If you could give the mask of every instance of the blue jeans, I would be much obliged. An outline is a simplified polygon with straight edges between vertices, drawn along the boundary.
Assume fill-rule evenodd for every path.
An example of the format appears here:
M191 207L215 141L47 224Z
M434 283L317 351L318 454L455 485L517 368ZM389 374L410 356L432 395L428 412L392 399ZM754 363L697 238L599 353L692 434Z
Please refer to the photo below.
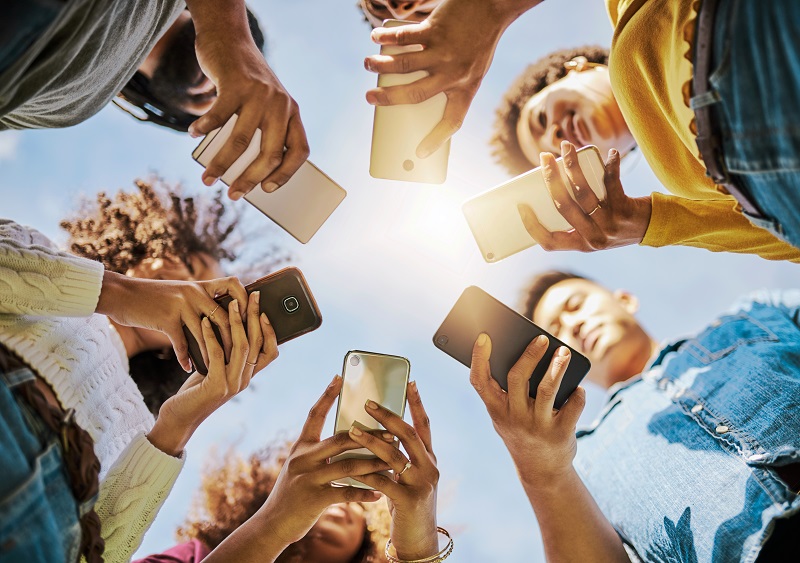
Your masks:
M710 82L720 101L712 106L722 143L723 161L732 180L763 212L765 219L750 218L753 223L800 248L800 0L725 0L719 4L714 33L714 57Z
M10 389L35 377L30 370L22 369L6 372L0 369L0 481L0 563L76 562L80 547L81 531L79 521L79 507L73 495L63 461L60 440L28 406L24 401L18 401Z

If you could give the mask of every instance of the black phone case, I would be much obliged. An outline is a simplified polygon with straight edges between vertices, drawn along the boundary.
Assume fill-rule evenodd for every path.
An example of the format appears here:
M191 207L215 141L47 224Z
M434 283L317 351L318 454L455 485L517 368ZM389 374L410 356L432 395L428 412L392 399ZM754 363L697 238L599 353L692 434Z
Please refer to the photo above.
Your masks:
M544 357L534 370L530 382L530 396L535 398L537 388L545 374L555 351L561 346L567 346L573 354L555 399L555 408L561 408L566 400L578 386L589 370L591 364L587 358L479 288L472 285L465 290L433 337L434 345L441 350L466 366L470 368L474 343L481 332L488 334L492 343L490 366L492 377L507 391L507 374L522 355L528 344L537 336L543 334L551 340Z
M322 317L312 293L301 271L293 267L288 267L254 281L245 287L248 294L256 290L260 291L260 311L266 314L275 332L278 345L316 329L322 324ZM185 325L183 329L189 346L189 353L196 371L203 375L207 375L208 370L203 360L199 345ZM226 311L232 298L226 295L215 299ZM295 311L288 311L293 306L290 300L289 306L285 305L286 300L293 297L296 299L298 307ZM212 320L212 326L218 341L222 342L219 330Z

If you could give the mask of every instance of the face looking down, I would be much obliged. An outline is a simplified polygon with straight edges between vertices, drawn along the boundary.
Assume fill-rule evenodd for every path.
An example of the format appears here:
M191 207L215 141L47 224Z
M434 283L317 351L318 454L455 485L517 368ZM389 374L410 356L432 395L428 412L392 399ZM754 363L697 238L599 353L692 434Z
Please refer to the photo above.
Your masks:
M421 22L430 15L430 13L444 0L359 0L359 4L366 18L373 27L378 27L382 26L383 21L387 19L392 19L415 22Z
M349 563L362 546L366 532L366 523L364 507L360 504L353 502L335 504L328 507L302 541L304 545L304 560L310 563Z

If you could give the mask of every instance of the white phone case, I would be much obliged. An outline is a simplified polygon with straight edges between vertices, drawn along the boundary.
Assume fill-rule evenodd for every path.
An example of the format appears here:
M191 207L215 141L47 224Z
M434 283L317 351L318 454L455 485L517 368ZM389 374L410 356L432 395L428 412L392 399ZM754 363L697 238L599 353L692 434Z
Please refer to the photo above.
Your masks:
M259 184L243 198L303 244L310 240L346 196L346 191L309 161L305 161L287 183L271 193L264 192ZM232 131L238 116L234 115L223 127L208 134L192 154L193 158L203 166L207 166L222 147ZM248 148L234 163L221 178L222 182L229 186L253 162L260 152L261 130L257 129Z
M411 104L391 106L376 106L374 112L372 143L370 163L370 175L375 178L425 183L441 184L446 180L450 146L450 139L435 152L424 159L419 159L416 155L416 150L421 141L428 135L441 120L444 114L447 99L444 93L440 93L418 104ZM428 75L427 71L419 71L407 74L381 74L378 78L378 86L387 87L412 83ZM423 48L417 44L408 46L382 46L380 52L384 55L395 55L405 52L418 51ZM395 27L412 23L396 20L386 20L384 27Z
M474 237L486 262L496 262L537 244L526 229L519 214L517 205L526 204L531 207L542 225L551 232L567 231L572 228L557 210L544 182L541 166L514 178L465 202L462 209ZM577 150L579 163L589 185L601 202L606 196L604 178L605 169L598 149L590 145ZM562 159L558 157L557 162L565 185L569 186Z

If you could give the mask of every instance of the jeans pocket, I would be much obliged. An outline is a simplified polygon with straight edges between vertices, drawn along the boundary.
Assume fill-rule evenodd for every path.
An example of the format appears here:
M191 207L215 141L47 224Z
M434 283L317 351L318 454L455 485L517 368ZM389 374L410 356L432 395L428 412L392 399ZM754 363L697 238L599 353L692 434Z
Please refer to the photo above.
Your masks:
M777 335L766 326L746 313L742 312L735 315L726 316L721 318L696 337L685 344L687 350L689 354L704 365L720 360L741 346L767 341L776 342L780 340Z

